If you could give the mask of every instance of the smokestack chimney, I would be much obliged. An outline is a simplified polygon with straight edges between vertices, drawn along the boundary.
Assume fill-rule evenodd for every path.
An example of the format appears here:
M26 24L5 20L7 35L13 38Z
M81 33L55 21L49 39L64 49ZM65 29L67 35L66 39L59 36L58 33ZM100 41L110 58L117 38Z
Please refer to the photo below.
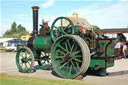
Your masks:
M38 13L39 7L38 6L34 6L32 7L33 13L33 34L32 32L33 36L37 36L38 32Z

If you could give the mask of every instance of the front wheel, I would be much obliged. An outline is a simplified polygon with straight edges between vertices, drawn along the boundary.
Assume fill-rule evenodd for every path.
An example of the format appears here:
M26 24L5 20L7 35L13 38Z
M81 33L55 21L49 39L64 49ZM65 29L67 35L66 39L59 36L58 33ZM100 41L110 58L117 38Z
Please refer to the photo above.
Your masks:
M31 72L33 68L34 64L34 56L30 48L26 47L22 47L24 48L19 49L16 55L16 64L20 72L25 72L23 73L30 72Z
M90 62L90 52L88 47L84 40L80 37L75 35L66 35L59 37L55 42L52 47L51 54L52 65L55 71L60 77L67 78L75 78L80 75L83 75L87 70L89 66Z

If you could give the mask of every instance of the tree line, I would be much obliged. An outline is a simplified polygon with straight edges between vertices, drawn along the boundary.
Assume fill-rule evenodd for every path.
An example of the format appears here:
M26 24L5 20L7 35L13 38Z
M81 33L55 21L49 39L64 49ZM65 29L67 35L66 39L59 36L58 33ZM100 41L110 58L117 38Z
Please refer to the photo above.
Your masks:
M17 26L16 22L13 22L10 29L5 32L3 36L5 38L13 38L11 37L15 38L19 38L23 35L28 34L30 33L26 30L26 28L20 24Z

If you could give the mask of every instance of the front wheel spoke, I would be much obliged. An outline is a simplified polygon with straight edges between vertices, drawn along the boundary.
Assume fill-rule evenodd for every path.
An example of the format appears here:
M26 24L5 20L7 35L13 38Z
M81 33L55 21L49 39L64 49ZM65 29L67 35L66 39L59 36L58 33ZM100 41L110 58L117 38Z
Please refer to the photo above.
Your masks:
M31 58L31 55L27 57L27 58Z
M23 51L21 49L20 54L19 56L23 57Z
M23 59L18 59L20 61Z
M81 64L82 61L78 59L74 58L74 59L76 62L80 62Z
M32 64L30 62L26 62L30 65Z
M76 67L72 61L71 62L72 64L74 69L75 69L76 72L78 72L76 68Z
M28 54L26 50L25 52L25 57L27 57L27 53Z
M23 67L23 63L19 63L21 67Z
M23 55L23 53L20 53L19 57L20 55L23 59L24 58Z
M31 60L31 58L27 58L26 62L32 61Z
M28 69L27 64L26 62L25 65L26 71Z
M47 60L48 64L51 64L49 60Z

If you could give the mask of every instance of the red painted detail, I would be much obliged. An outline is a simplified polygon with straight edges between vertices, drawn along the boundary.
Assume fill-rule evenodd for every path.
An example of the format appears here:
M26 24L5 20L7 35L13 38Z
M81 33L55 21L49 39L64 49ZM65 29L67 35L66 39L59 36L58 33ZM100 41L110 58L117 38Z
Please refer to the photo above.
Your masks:
M44 26L47 31L49 27L47 23L45 26Z
M84 36L86 33L86 29L82 26L80 26L80 31Z

